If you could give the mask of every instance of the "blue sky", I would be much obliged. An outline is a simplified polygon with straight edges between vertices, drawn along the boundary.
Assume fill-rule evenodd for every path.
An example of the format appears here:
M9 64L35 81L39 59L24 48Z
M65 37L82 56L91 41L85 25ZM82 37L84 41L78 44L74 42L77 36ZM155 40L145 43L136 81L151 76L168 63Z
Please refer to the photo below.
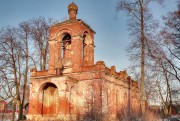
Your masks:
M124 13L120 13L116 16L115 8L117 0L74 0L74 1L78 6L79 9L77 17L78 18L83 20L91 26L96 32L95 38L94 39L96 47L95 50L95 61L101 60L105 61L106 65L109 67L115 65L117 71L123 70L127 68L131 63L128 59L128 54L125 50L128 45L130 41L129 34L126 23L127 19ZM17 26L20 22L28 20L34 17L42 16L48 18L52 18L61 22L64 18L68 18L68 14L67 7L72 0L0 0L0 27L8 25ZM176 2L178 0L166 0L163 7L154 3L155 4L151 4L151 9L153 13L155 19L157 19L162 23L161 17L167 13L168 11L172 11L177 9Z

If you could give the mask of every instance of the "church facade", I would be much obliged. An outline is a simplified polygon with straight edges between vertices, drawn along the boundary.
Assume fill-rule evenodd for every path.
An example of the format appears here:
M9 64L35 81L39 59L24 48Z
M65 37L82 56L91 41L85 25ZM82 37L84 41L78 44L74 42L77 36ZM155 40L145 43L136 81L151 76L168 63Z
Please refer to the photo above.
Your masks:
M29 106L28 119L31 120L43 120L41 121L50 120L75 121L80 120L95 120L114 121L119 119L125 113L133 113L138 115L140 111L139 94L138 83L130 78L125 71L116 72L115 66L111 66L110 68L106 67L104 61L99 61L94 64L94 39L95 31L88 25L83 21L79 19L76 19L78 8L76 4L72 3L68 6L69 20L54 25L50 28L49 45L49 69L44 71L37 71L34 67L30 71L30 87Z

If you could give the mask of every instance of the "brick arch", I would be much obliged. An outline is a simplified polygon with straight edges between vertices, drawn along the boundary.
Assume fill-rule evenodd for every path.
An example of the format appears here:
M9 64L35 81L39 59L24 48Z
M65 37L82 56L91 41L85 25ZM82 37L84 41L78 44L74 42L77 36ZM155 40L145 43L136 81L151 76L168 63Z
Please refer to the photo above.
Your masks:
M94 44L92 37L91 37L89 32L88 31L84 31L82 34L82 36L85 40L85 43L88 44Z
M73 35L73 34L72 30L66 28L62 28L64 29L59 30L56 35L58 37L57 41L61 42L63 38L66 34L70 34L71 38Z
M38 92L41 92L43 88L46 84L52 84L56 86L58 89L58 87L55 83L51 82L45 82L41 84L38 89Z
M45 82L47 83L44 83L40 86L39 91L39 95L40 107L38 108L41 108L41 112L40 110L42 116L45 117L49 117L56 116L58 115L59 99L58 88L54 83L50 82Z
M65 39L68 34L70 38L71 41L72 39L73 33L70 29L66 28L62 28L64 29L61 29L57 32L56 37L57 45L56 45L59 50L57 50L61 53L57 54L61 57L59 58L70 58L71 56L71 47L72 41L68 42L64 42L66 41L63 42L64 37Z

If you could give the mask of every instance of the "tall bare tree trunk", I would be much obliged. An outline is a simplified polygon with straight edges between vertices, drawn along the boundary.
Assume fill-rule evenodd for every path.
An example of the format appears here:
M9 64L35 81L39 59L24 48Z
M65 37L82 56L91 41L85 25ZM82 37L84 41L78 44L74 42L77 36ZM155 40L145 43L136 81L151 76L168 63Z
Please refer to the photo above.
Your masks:
M25 101L26 97L27 99L26 95L27 87L28 77L29 63L29 57L28 42L28 33L26 33L25 36L25 41L24 39L25 47L25 68L24 79L23 90L23 94L21 103L19 107L20 112L19 113L19 118L18 116L19 120L22 120L23 118L24 113L23 115L23 110L25 103L24 105Z
M144 17L143 10L144 12L143 8L142 4L143 6L143 0L141 1L139 0L140 6L140 15L141 29L141 88L140 86L141 90L141 111L143 115L145 112L145 93L144 84L145 78L144 80L145 74L145 42L144 27Z
M16 106L16 101L14 101L12 105L12 112L11 121L14 121L15 119Z
M171 90L172 92L170 85L168 75L166 70L163 64L161 62L161 64L165 78L167 87L167 94L165 107L166 107L168 112L166 113L169 115L170 115L172 106L172 99ZM168 100L169 98L169 102ZM167 103L168 102L170 103Z

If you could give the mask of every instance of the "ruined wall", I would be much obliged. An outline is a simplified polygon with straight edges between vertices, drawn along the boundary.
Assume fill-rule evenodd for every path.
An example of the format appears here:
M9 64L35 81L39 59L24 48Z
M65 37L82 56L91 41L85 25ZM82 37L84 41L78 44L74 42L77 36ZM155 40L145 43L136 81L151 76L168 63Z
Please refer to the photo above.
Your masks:
M104 119L115 120L122 116L123 113L139 113L138 88L137 83L132 80L127 76L126 72L121 72L119 73L115 72L115 68L113 66L110 70L105 66L104 62L100 61L95 64L96 65L90 66L84 66L80 69L83 71L76 73L68 73L70 74L65 73L59 76L40 76L38 71L33 73L38 76L31 77L30 97L29 114L29 119L33 120L38 118L43 119L48 117L52 117L55 119L72 120L85 119L94 117L97 120ZM49 104L47 107L45 107L46 103ZM52 103L51 105L48 103Z

